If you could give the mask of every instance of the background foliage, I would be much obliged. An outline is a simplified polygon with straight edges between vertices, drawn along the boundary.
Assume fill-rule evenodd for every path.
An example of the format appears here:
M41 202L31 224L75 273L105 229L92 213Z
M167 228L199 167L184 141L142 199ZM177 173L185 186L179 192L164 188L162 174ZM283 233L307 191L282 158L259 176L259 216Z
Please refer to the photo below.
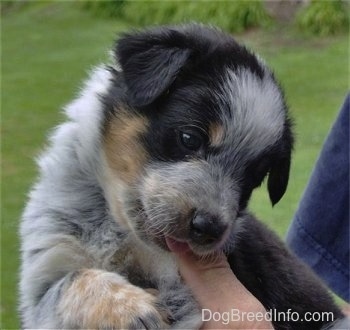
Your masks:
M96 15L121 19L125 19L135 25L141 26L159 24L181 23L195 20L219 26L221 28L231 32L239 32L252 27L267 27L273 23L273 19L267 12L264 5L264 1L260 0L238 0L232 1L190 0L184 1L174 0L160 1L148 0L131 1L121 0L99 1L83 0L79 2L82 8L88 9ZM295 20L295 25L303 32L314 35L333 35L348 29L349 25L349 5L347 1L341 0L312 0L302 5Z
M118 3L118 9L113 2L95 1L88 4L73 2L50 1L24 2L2 2L1 69L2 155L1 277L1 329L19 328L17 312L17 291L19 260L18 224L30 186L35 182L37 171L33 160L43 148L49 131L64 118L59 109L77 94L79 85L93 66L109 59L108 51L119 33L139 24L129 16L144 16L145 3L137 2ZM269 17L269 23L262 28L251 28L234 36L262 55L273 69L284 87L295 123L297 142L294 155L289 188L283 200L272 209L269 202L265 187L255 191L251 206L255 213L282 236L285 234L325 137L348 90L348 46L348 33L340 31L333 37L314 37L300 33L292 26L274 23ZM213 19L219 9L209 6L213 12L208 16ZM159 2L159 12L166 11L162 6L163 2ZM113 10L104 12L105 8L113 5ZM176 9L181 20L181 9ZM192 15L205 15L198 13L194 10ZM126 5L135 7L132 12ZM195 4L191 0L187 8ZM166 8L174 8L174 3ZM172 14L167 12L171 21ZM189 14L185 19L192 19Z
M180 6L178 1L167 1L161 2L153 1L149 2L145 1L137 2L136 1L125 4L123 12L124 17L129 21L140 26L159 24L180 23L194 21L199 21L215 25L232 32L239 32L251 27L256 27L267 26L269 19L261 1L194 1L182 2ZM140 14L135 15L136 11Z
M345 31L349 29L349 7L342 1L317 1L313 0L309 5L302 8L296 18L296 23L300 30L306 33L323 36L332 35Z

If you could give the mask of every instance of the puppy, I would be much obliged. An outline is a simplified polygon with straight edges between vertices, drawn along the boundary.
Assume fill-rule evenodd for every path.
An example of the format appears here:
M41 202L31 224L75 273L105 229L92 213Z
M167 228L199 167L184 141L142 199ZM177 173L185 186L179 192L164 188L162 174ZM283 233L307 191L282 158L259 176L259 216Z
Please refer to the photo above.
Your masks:
M169 246L177 242L185 243L196 255L207 256L220 249L225 252L234 272L242 283L270 310L299 312L300 320L273 320L276 329L320 329L325 322L301 322L305 312L331 312L335 319L342 316L324 288L309 270L291 255L277 237L246 211L251 192L267 177L268 192L273 205L280 200L287 188L293 140L291 124L283 94L272 73L263 62L229 36L213 28L194 24L185 26L161 27L124 35L114 49L115 65L97 68L77 99L65 109L69 119L51 135L51 145L39 160L40 178L32 190L21 224L22 262L20 289L20 309L24 328L109 328L199 328L201 324L200 309L181 279Z

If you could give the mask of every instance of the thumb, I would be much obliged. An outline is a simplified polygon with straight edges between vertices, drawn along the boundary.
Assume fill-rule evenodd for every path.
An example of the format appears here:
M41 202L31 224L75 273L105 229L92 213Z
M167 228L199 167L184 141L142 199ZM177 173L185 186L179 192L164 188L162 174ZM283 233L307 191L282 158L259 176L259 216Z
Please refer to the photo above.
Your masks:
M211 308L215 310L219 307L216 300L215 305L212 307L213 297L223 297L227 296L227 293L232 291L236 285L235 280L236 278L231 269L226 257L222 252L218 252L208 257L199 257L195 255L189 250L182 253L175 253L180 273L185 283L189 286L198 302L203 308Z
M217 312L229 311L233 308L242 312L264 313L265 309L262 305L239 281L232 271L226 257L222 252L218 252L210 257L206 258L197 257L190 249L179 249L174 251L177 261L180 273L186 283L192 291L202 310L210 310L212 313ZM271 323L265 321L261 322L250 322L246 323L237 321L226 325L208 322L205 322L203 328L221 328L225 327L232 329L272 329Z
M210 295L214 289L217 293L218 279L220 279L220 283L227 282L225 281L231 282L233 274L226 257L222 251L219 251L206 257L195 255L189 247L187 243L177 241L167 238L167 244L169 248L175 255L180 273L187 285L194 291L195 295L198 290L201 297L207 291Z
M222 252L218 252L209 256L205 257L201 257L194 255L192 251L186 251L185 253L175 254L181 275L188 284L192 286L201 285L206 285L211 284L212 280L217 285L217 279L220 278L225 279L229 278L233 276L231 269L226 257Z

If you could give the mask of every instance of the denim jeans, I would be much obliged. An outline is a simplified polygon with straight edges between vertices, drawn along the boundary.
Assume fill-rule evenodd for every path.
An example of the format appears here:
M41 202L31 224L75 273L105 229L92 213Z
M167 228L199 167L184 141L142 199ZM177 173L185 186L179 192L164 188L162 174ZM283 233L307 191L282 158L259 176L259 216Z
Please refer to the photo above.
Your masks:
M287 237L287 243L295 254L311 267L333 291L345 300L349 301L349 210L349 117L350 95L348 95L332 128L325 142L310 179L288 232Z

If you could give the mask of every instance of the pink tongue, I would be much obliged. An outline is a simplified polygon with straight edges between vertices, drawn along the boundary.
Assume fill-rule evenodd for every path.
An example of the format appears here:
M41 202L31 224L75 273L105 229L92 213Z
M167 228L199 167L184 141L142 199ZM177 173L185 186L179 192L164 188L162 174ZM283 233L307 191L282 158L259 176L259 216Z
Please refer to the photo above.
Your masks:
M170 237L165 237L165 240L169 250L175 253L183 253L191 249L188 244L189 243L178 241Z

